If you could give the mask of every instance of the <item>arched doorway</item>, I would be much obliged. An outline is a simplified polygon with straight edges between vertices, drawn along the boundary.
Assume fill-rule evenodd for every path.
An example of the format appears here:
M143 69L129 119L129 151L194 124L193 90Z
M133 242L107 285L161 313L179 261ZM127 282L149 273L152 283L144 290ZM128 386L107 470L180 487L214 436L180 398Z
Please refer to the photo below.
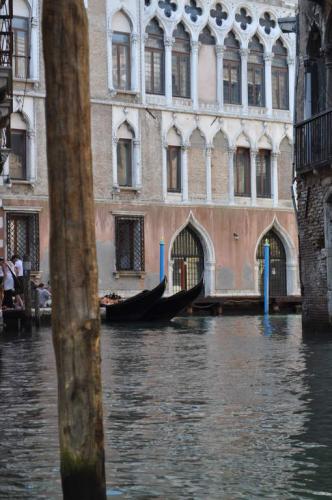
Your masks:
M197 284L200 280L203 274L204 268L204 253L202 245L198 236L194 229L188 224L175 239L172 249L171 258L173 262L173 289L175 293L181 290L188 290Z
M287 296L286 258L286 253L282 241L274 231L270 230L261 240L257 253L257 258L259 269L259 290L262 296L264 292L264 245L266 240L268 240L270 245L270 297L276 297Z

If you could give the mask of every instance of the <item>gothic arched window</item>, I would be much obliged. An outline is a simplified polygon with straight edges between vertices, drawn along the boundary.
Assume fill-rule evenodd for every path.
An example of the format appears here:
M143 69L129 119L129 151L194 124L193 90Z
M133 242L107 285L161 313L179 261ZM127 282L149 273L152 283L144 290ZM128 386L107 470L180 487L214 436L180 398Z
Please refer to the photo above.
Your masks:
M172 52L172 80L173 96L188 98L190 97L190 39L189 35L185 30L184 26L181 22L174 31L173 34L175 41Z
M224 43L225 47L224 60L223 58L224 102L226 104L241 104L241 64L240 47L239 43L236 39L234 33L230 32L226 38Z
M160 27L156 19L154 19L147 25L146 32L148 36L145 46L145 80L146 92L152 94L164 94L164 65L165 61L164 42L164 32Z
M283 45L279 38L273 47L273 53L274 55L272 63L272 87L273 109L289 109L289 83L288 68L287 55L288 57L287 49Z
M251 40L249 44L249 48L250 52L248 60L248 104L251 106L265 107L265 89L264 66L264 49L257 36L254 36Z

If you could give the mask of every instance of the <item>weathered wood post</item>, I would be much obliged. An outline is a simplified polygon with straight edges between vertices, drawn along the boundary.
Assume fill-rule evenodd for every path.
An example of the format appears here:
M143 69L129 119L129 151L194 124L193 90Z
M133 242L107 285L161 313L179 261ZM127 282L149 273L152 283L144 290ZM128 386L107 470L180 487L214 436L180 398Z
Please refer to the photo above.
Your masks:
M46 101L47 147L50 213L50 259L52 290L52 315L53 337L57 366L61 471L64 500L106 500L104 457L100 355L99 314L95 236L95 217L93 192L90 118L88 24L83 0L43 0L43 39L47 96Z

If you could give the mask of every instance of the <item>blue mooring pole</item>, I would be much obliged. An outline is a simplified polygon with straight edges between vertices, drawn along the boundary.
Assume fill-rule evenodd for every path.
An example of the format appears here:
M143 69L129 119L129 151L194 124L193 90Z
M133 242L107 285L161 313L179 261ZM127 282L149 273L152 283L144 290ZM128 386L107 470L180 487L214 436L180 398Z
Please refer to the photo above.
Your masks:
M165 245L163 237L160 241L160 281L162 281L164 279L165 275L165 266L164 262L165 258Z
M266 240L264 246L264 314L267 315L269 314L269 288L270 282L269 284L270 278L270 246L268 240Z

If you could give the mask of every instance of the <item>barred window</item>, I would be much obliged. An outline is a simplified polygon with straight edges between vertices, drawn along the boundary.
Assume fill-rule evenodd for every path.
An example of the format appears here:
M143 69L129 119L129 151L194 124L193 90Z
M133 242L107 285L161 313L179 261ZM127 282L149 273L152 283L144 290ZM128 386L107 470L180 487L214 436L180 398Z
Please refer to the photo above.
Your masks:
M251 40L249 44L250 52L248 60L248 104L252 106L265 107L265 86L264 63L264 49L257 36L254 36Z
M39 256L40 252L39 243L39 215L35 213L30 214L22 213L7 213L6 222L7 220L7 256L10 257L15 254L23 258L25 255L29 255L32 266L32 271L39 271Z
M173 96L188 98L190 97L190 38L188 34L185 30L184 26L181 22L172 34L175 39L175 42L173 46L172 55L172 76Z
M146 92L152 94L164 94L164 65L165 61L164 46L164 34L157 21L154 18L149 24L146 30L148 37L145 47L145 70Z
M144 271L145 266L144 259L144 218L139 216L115 216L116 236L116 267L117 271Z
M9 159L9 174L12 179L17 179L22 180L26 179L27 170L26 165L26 130L11 130L11 151Z
M113 80L114 88L121 90L130 90L131 85L130 70L130 35L127 33L114 32L112 39L112 48L113 70Z
M21 79L25 79L30 77L29 66L30 53L29 49L30 41L29 18L19 17L14 17L12 22L13 38L13 76Z
M251 196L251 179L250 150L246 148L238 148L236 152L235 171L234 179L235 181L235 196Z
M234 33L230 32L226 38L224 43L226 50L224 55L223 66L224 90L224 102L227 104L241 104L241 60L239 43L236 39Z
M259 150L256 159L256 168L257 190L257 197L264 198L271 198L271 152L268 150Z
M287 50L283 45L281 41L277 40L276 44L274 45L273 50L274 57L272 63L272 85L273 107L275 109L289 109L289 77L288 73Z
M168 146L167 153L167 175L168 181L167 188L168 192L181 192L181 147L177 146Z

